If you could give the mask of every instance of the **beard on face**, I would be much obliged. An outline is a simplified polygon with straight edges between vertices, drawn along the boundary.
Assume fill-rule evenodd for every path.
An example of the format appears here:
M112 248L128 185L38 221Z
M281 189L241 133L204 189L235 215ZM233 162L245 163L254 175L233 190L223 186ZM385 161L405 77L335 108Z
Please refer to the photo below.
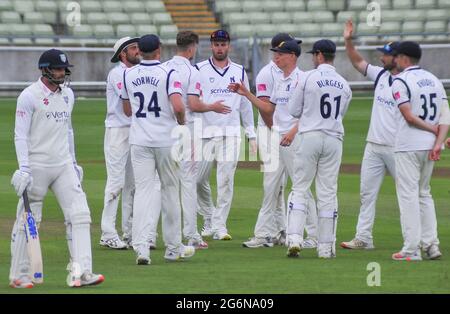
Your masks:
M131 63L131 64L135 65L139 63L140 63L141 59L140 61L140 57L141 56L137 55L134 56L128 53L127 52L126 57L127 62Z
M223 60L227 59L228 55L226 52L224 52L221 54L213 53L213 57L217 60L219 61L223 61Z

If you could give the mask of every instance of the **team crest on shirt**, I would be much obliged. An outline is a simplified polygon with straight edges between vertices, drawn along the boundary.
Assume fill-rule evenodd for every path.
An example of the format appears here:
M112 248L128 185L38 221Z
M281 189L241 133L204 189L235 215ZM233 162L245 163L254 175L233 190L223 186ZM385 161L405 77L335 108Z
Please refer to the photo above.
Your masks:
M69 97L68 96L64 96L63 98L66 104L68 104L69 100Z
M48 98L44 98L43 100L43 104L47 106L49 103L49 102Z
M235 83L235 79L234 76L232 77L230 77L230 83Z
M214 77L210 77L209 79L210 83L214 83L215 79Z
M291 84L288 84L286 88L286 91L289 92L290 90Z
M400 92L396 92L394 95L394 99L397 100L401 98Z
M66 63L67 62L67 58L65 54L60 54L60 58L63 63Z

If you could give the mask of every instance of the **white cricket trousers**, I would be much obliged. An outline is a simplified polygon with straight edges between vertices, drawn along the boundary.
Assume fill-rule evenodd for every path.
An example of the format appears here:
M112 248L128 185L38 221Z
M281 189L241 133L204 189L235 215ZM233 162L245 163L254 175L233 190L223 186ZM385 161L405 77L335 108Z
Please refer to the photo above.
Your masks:
M66 235L71 261L78 264L82 273L86 271L92 272L92 258L91 249L90 226L91 220L90 213L86 198L72 163L57 167L31 167L31 174L33 178L33 184L28 190L28 194L31 210L35 218L38 228L42 218L42 211L43 201L49 188L52 190L63 212L66 228ZM24 224L22 215L24 210L23 199L20 198L17 208L16 220L12 230L11 243L11 265L9 279L12 280L28 275L30 271L30 264L26 246L26 236L24 230Z
M197 192L199 207L199 212L204 218L206 222L211 221L212 232L221 234L228 233L226 222L230 211L233 196L234 180L235 173L239 156L241 139L240 137L231 136L227 137L224 136L205 139L202 139L203 149L202 161L198 161L199 165L197 181ZM209 181L214 159L217 161L217 205L215 208L213 203Z
M395 152L396 179L396 186L397 194L400 210L400 218L404 242L402 252L409 254L419 253L420 246L425 249L434 244L438 245L437 223L434 202L432 197L430 184L434 163L428 159L429 151L414 151L410 152Z
M286 147L279 145L282 135L271 138L267 132L258 128L258 134L260 153L264 168L265 169L263 182L264 194L261 208L260 209L254 231L255 237L261 238L274 237L281 231L286 231L286 213L284 197L284 188L286 185L288 176L292 179L294 175L294 166L293 162L296 150L299 144L298 136L296 136L290 146ZM312 194L310 194L308 209L308 214L305 228L309 237L315 239L317 235L317 213L315 203ZM275 163L278 165L271 165Z
M104 151L107 175L101 224L102 234L102 238L109 239L119 236L115 226L120 194L122 199L122 231L124 236L131 237L131 231L134 189L134 177L131 162L131 158L129 153L130 147L128 140L129 136L129 127L123 127L119 128L106 128L104 142Z
M299 134L299 143L294 161L295 171L292 190L292 204L289 204L288 213L288 225L287 232L288 236L296 235L301 244L303 240L303 232L307 214L308 200L311 186L314 178L317 198L318 220L318 243L335 243L336 237L337 214L338 210L337 189L337 184L342 155L342 141L335 137L320 131L312 131Z
M395 181L395 165L394 150L392 146L381 145L370 142L367 142L365 149L361 167L360 188L360 197L361 203L355 238L367 243L373 243L373 237L372 232L375 218L377 197L387 170L394 179Z
M161 196L162 225L163 239L168 250L178 254L181 250L181 211L179 191L179 168L178 163L173 160L171 153L172 147L147 147L136 145L131 145L131 157L135 179L135 192L133 208L132 239L132 243L133 247L136 252L145 254L149 253L149 242L151 234L156 234L156 230L151 230L157 227L157 221L159 214L158 209L152 206L155 197L159 197L157 188L156 173L158 173L161 183L161 187L160 198Z

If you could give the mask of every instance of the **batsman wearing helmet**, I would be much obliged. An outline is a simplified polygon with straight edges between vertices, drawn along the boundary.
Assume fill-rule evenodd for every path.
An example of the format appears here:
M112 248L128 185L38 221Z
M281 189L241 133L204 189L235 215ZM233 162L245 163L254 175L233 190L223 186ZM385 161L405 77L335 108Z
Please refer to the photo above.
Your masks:
M17 101L15 124L15 145L19 168L14 174L11 182L18 196L22 196L24 189L28 191L30 207L35 217L38 227L41 220L43 200L49 188L53 191L64 214L67 238L71 261L68 268L70 272L67 282L69 286L81 286L98 284L104 281L103 275L92 274L92 263L90 229L91 217L85 194L82 189L81 184L83 175L82 168L77 165L74 146L74 137L71 121L71 116L74 103L74 93L67 85L71 65L65 53L56 49L51 49L44 52L39 59L39 68L42 74L38 80L22 91ZM22 214L25 208L21 199L17 207L17 217L12 231L11 250L10 286L16 288L32 288L33 284L30 277L30 263L26 247L26 239L23 227Z

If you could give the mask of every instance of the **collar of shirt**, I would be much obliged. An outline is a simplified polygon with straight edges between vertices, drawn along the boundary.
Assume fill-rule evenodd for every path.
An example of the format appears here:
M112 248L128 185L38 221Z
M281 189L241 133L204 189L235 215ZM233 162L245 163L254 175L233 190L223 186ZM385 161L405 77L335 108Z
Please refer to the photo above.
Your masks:
M420 66L416 65L413 65L408 67L403 71L405 72L407 71L420 69Z
M272 59L270 62L270 63L274 70L281 73L283 72L273 61Z
M321 64L316 68L321 70L322 69L327 70L325 69L331 70L335 70L335 67L333 65L324 63L325 64Z
M120 61L119 64L120 67L126 69L124 68L128 68L127 67L124 63Z
M61 92L61 88L59 88L54 92L49 89L42 81L42 77L40 77L37 82L37 83L44 93L45 97L47 97L54 94L54 93Z
M191 65L190 61L186 58L185 57L176 55L175 57L174 55L172 59L177 62L182 63L188 64Z
M214 64L213 59L211 56L209 60L211 65L216 71L220 72L221 71L225 72L226 71L227 71L231 64L231 61L228 57L227 61L228 61L227 65L223 68L218 67Z
M290 76L284 77L284 73L283 76L281 78L282 81L287 81L292 79L296 79L295 76L297 76L299 72L300 71L298 67L296 66L293 70L289 75Z
M147 66L152 66L161 64L162 63L158 60L141 60L140 65Z

